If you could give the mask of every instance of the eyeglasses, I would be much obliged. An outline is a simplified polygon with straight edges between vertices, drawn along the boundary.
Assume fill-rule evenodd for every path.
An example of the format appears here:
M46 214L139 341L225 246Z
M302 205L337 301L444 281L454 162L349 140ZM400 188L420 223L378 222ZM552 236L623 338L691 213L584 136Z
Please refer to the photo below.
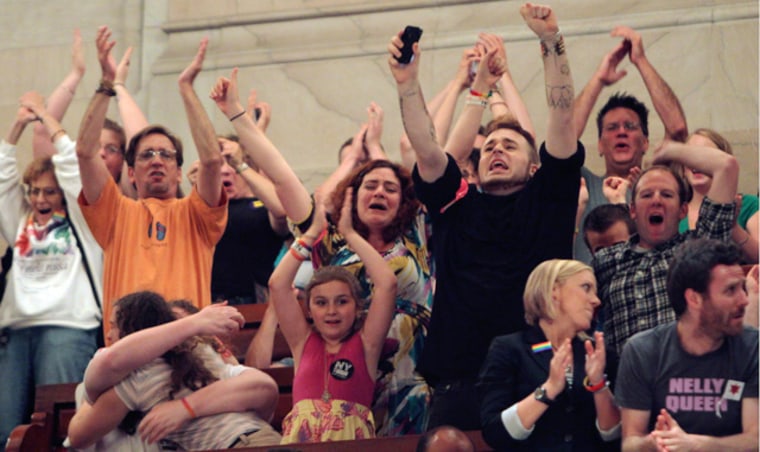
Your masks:
M34 187L29 190L29 195L32 197L36 197L42 194L46 198L54 196L60 193L60 188L47 187L43 188L38 187Z
M110 145L106 145L102 148L104 149L110 154L120 154L122 153L120 148L119 147L115 145L109 144Z
M634 122L626 121L622 123L610 123L604 126L603 130L607 132L614 132L618 130L621 126L627 131L635 131L640 129L640 124Z
M142 162L148 162L153 160L158 155L163 161L167 162L172 160L176 160L177 151L169 149L147 149L137 154L137 159Z

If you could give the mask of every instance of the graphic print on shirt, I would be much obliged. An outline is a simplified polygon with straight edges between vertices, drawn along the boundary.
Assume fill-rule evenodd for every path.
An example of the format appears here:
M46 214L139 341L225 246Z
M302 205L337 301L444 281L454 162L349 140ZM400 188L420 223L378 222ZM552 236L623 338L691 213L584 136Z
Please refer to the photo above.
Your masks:
M722 413L728 412L728 400L740 402L744 386L743 382L721 378L680 378L669 378L669 390L665 400L666 407L671 413L688 412L715 412L717 417L722 417Z

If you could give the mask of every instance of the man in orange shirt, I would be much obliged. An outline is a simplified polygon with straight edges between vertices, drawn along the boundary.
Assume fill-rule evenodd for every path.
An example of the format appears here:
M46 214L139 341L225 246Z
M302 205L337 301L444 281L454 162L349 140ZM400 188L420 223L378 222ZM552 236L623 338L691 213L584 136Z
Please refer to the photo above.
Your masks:
M203 40L193 61L179 76L180 91L201 163L197 184L187 198L177 199L183 158L181 141L161 125L148 126L131 139L125 156L130 180L136 187L138 199L134 200L122 195L98 153L98 140L110 99L115 93L113 86L114 74L108 61L114 44L107 27L100 27L96 40L102 71L101 83L90 103L81 125L77 142L77 154L82 180L82 191L78 200L91 231L105 253L103 319L109 319L113 301L124 295L140 290L154 290L168 299L190 299L199 307L210 305L210 277L214 246L224 232L227 219L227 198L222 189L221 168L223 161L213 127L192 86L194 80L201 69L208 41ZM110 326L105 323L106 337Z

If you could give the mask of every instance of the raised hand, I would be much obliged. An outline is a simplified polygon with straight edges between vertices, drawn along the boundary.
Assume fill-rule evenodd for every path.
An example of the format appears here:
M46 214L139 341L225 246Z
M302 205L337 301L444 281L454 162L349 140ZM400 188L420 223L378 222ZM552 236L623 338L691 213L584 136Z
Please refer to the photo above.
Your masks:
M490 88L499 80L501 76L506 70L506 55L503 42L499 37L495 35L482 33L479 36L478 46L484 50L473 82L473 86L480 82L482 82Z
M239 98L238 89L238 68L234 68L229 79L223 77L219 77L211 92L210 97L216 104L222 113L228 118L244 110Z
M314 213L311 225L304 235L310 237L314 240L316 240L328 226L328 222L326 216L328 206L327 205L328 200L327 200L324 192L318 188L314 193Z
M604 377L604 372L606 364L606 357L603 333L598 331L594 333L594 343L592 344L591 340L586 340L584 343L586 353L585 372L591 385L594 385L600 382Z
M417 79L420 55L419 42L413 43L413 57L409 64L401 64L394 58L400 56L403 45L401 38L403 34L403 29L398 34L391 38L388 49L390 55L388 61L391 72L398 85Z
M338 225L338 230L344 237L353 232L355 232L353 225L353 218L352 214L353 206L353 187L347 187L342 207L341 208L341 213Z
M542 40L552 38L559 30L557 19L551 7L542 5L536 5L529 3L525 3L520 9L520 13L529 28Z
M615 176L609 176L603 180L603 193L608 202L615 204L625 204L627 192L631 185L629 179Z
M45 109L45 100L43 96L39 93L35 91L30 91L23 94L19 101L20 105L26 109L33 114L32 120L38 119L41 114Z
M595 74L603 86L609 86L615 83L627 75L627 71L617 69L619 64L631 50L631 43L627 40L623 40L603 58Z
M79 29L75 29L73 33L74 37L73 39L71 51L72 59L72 72L76 73L80 79L84 75L86 66L82 41L81 33Z
M381 138L383 129L384 111L379 105L372 101L367 109L368 121L366 131L364 138L367 146L373 145L380 146Z
M475 48L473 47L464 50L461 57L454 80L455 82L461 90L467 89L472 83L474 79L474 75L470 70L472 63L479 61L479 55Z
M114 83L125 85L128 74L130 62L130 59L133 49L131 46L125 52L117 67L116 67Z
M549 376L545 384L547 395L554 400L564 389L566 384L565 373L567 368L573 364L573 353L570 339L566 339L555 352L550 362L550 367Z
M148 444L152 444L162 439L171 433L177 430L190 420L191 416L189 412L183 405L181 399L176 400L170 400L156 404L145 416L141 421L138 427L138 432L143 440Z
M630 60L634 65L638 65L645 58L644 47L640 34L631 28L626 26L617 26L609 33L614 37L620 37L624 39L624 43L627 42L629 47L629 56Z
M266 132L271 119L271 107L269 103L257 101L257 91L254 89L250 89L247 101L247 110L256 120L254 121L262 132ZM258 119L257 120L254 111L258 108L260 112Z
M208 38L204 37L200 42L197 52L190 64L183 70L179 77L179 85L192 85L195 79L200 72L204 61L208 43Z
M109 81L115 81L116 64L113 56L111 52L116 43L115 41L109 41L111 37L111 30L106 26L100 26L96 36L96 44L98 55L98 60L100 64L102 73L102 79Z
M228 164L233 168L238 168L243 162L243 156L242 147L237 143L233 141L229 140L224 140L221 148L221 152Z

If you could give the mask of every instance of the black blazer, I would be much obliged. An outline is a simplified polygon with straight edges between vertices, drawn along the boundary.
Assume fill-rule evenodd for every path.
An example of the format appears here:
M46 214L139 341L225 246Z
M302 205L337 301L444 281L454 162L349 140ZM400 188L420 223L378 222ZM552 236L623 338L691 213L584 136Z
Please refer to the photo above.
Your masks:
M585 347L577 338L572 341L573 355L573 383L571 388L567 385L562 393L558 395L555 401L536 423L534 430L527 439L519 441L512 438L502 423L501 412L532 393L548 379L552 350L535 353L531 350L532 345L545 342L546 338L540 328L532 327L524 331L495 338L492 342L479 376L478 387L482 433L487 443L498 450L555 451L577 451L620 450L620 441L603 442L595 426L596 414L592 394L582 386L585 376ZM607 361L606 372L610 380L616 375L616 359L607 351Z

